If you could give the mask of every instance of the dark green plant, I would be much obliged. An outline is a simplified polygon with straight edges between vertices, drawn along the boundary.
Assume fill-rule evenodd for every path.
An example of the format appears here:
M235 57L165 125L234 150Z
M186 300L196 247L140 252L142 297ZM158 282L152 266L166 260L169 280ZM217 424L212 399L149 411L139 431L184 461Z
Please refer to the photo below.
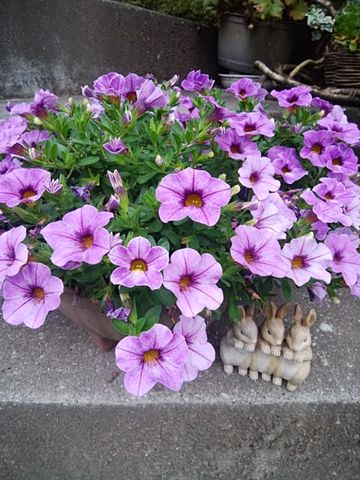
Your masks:
M360 45L360 0L349 0L344 7L336 17L334 27L334 39L348 47L350 51L357 51Z

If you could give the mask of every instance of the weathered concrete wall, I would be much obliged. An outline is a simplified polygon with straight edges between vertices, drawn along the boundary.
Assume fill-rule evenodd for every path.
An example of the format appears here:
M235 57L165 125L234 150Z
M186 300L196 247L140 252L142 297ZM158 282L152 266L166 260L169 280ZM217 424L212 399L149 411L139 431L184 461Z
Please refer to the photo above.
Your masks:
M184 75L190 70L199 68L215 76L217 69L216 49L217 37L215 30L192 22L108 0L0 0L0 98L22 97L31 96L37 88L49 88L60 94L79 93L80 86L91 82L101 74L110 71L116 71L126 74L131 70L140 74L153 73L160 80L169 78L176 73Z

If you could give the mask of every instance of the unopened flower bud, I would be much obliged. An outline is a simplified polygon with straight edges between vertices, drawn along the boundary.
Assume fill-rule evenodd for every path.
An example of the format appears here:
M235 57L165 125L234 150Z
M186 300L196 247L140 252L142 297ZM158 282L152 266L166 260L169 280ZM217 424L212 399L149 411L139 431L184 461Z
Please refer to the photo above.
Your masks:
M214 152L210 150L206 155L206 157L211 158L215 157L214 156Z
M43 124L42 120L38 117L34 117L33 119L33 123L36 125L41 126Z
M333 302L336 304L340 304L341 302L339 298L335 296L333 297L332 298Z
M112 187L115 193L119 195L123 194L125 190L123 184L122 179L118 171L114 169L114 172L107 171L107 174Z
M28 152L29 156L32 160L36 159L38 156L38 154L35 148L29 148Z
M70 106L74 105L74 101L72 97L69 97L68 102Z
M221 180L226 181L226 175L227 174L223 173L221 174L220 174L218 178Z
M120 293L120 299L124 307L132 309L131 308L132 306L131 299L130 295L127 293Z
M119 197L115 194L112 194L109 199L105 206L105 210L109 211L118 209L120 205L120 201Z
M164 164L165 163L163 158L158 154L157 156L156 154L155 162L157 166L162 167Z
M124 114L122 119L124 124L129 124L132 120L132 114L130 110L126 110Z
M231 190L231 196L233 196L237 195L240 191L240 189L241 189L239 185L236 185L232 187Z

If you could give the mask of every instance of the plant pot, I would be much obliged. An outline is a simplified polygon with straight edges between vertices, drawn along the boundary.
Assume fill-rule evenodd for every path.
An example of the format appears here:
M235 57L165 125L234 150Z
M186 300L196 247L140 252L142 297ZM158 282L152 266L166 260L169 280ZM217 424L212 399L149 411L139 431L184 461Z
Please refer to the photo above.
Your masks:
M345 46L337 42L331 42L327 48L325 55L324 66L324 72L325 86L349 89L356 88L360 88L360 51L352 52Z
M244 19L241 15L233 14L229 14L224 16L219 32L218 43L218 59L219 65L233 72L252 74L260 73L254 67L255 60L259 60L263 62L272 69L275 63L296 63L307 57L306 46L309 36L306 26L289 22L278 21L273 23L263 22L258 22L253 30L249 29Z

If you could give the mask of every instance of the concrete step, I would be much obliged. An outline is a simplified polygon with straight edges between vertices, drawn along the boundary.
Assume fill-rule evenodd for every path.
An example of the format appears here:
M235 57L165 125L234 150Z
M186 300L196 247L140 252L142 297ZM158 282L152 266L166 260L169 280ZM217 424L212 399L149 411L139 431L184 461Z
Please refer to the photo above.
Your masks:
M313 330L314 359L310 376L305 384L294 393L261 381L255 382L234 374L228 377L223 373L219 360L209 371L202 373L196 381L186 384L178 395L157 386L147 397L133 398L122 387L123 373L117 374L113 352L102 353L90 343L85 333L56 312L52 314L44 327L37 331L0 323L0 480L120 480L156 479L185 480L219 479L234 480L320 480L332 478L351 480L359 479L360 463L360 349L359 345L360 305L358 300L345 296L340 306L327 302L319 312L319 318ZM212 330L213 343L217 345L224 326L217 323ZM304 291L299 299L306 305Z

